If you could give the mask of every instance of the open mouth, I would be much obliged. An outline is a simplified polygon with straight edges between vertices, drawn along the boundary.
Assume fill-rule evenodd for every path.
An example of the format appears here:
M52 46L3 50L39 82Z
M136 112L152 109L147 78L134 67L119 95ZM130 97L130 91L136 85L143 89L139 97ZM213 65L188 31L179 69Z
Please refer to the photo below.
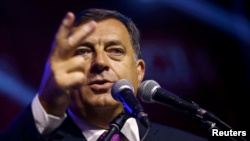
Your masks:
M102 92L100 93L104 92L107 92L112 87L113 83L111 81L105 80L95 80L97 81L92 81L89 85L92 90L96 92Z
M109 81L105 80L97 80L99 81L94 81L89 84L91 85L95 85L93 84L102 85L106 83L109 83Z

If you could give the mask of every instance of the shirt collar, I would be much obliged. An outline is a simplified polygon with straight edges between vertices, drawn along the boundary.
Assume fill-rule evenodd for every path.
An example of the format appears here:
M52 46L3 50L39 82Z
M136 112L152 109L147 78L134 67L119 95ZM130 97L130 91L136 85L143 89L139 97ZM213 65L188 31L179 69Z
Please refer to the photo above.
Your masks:
M73 121L80 129L87 140L88 141L96 141L103 132L107 130L103 129L102 129L92 125L88 123L84 120L75 115L68 107L68 112ZM122 128L121 131L128 140L139 141L139 132L137 123L135 119L136 118L129 118L125 123Z

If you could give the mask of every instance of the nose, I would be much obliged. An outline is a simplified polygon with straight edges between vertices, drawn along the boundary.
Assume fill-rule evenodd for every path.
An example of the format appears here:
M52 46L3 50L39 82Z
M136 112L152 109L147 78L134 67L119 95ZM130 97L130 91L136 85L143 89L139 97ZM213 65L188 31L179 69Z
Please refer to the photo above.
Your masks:
M101 52L96 52L94 56L93 61L91 65L91 73L93 73L98 74L103 72L104 71L108 71L110 67L109 68L109 64L108 59L104 51L99 51Z

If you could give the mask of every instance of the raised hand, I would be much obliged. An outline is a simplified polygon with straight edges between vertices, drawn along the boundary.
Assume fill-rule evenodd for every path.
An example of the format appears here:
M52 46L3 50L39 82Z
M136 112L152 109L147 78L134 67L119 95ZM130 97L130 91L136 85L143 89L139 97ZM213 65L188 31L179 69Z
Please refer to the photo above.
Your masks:
M69 104L71 91L77 89L81 86L84 81L86 77L84 73L84 64L85 60L81 55L74 56L74 52L81 42L83 40L90 34L95 30L96 24L94 21L90 21L85 24L80 25L76 30L72 30L75 28L73 25L75 18L74 13L68 12L64 18L55 36L55 39L52 45L52 49L47 61L44 72L43 78L40 86L39 93L39 99L46 112L53 115L58 116L63 116L65 113Z

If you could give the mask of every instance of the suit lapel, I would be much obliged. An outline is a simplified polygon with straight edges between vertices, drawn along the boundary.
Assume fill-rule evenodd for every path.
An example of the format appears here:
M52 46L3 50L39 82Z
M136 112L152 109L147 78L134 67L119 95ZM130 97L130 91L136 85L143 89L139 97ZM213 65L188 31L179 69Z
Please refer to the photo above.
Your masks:
M141 124L139 120L135 120L137 121L137 124L139 129L139 133L140 139L142 139L146 133L147 129L144 125ZM150 128L148 133L145 139L145 141L153 141L153 138L151 137L155 137L154 136L157 132L157 130L153 128Z
M83 135L81 131L77 126L72 120L69 115L68 116L63 123L58 129L53 136L51 140L54 141L87 141L85 137Z

